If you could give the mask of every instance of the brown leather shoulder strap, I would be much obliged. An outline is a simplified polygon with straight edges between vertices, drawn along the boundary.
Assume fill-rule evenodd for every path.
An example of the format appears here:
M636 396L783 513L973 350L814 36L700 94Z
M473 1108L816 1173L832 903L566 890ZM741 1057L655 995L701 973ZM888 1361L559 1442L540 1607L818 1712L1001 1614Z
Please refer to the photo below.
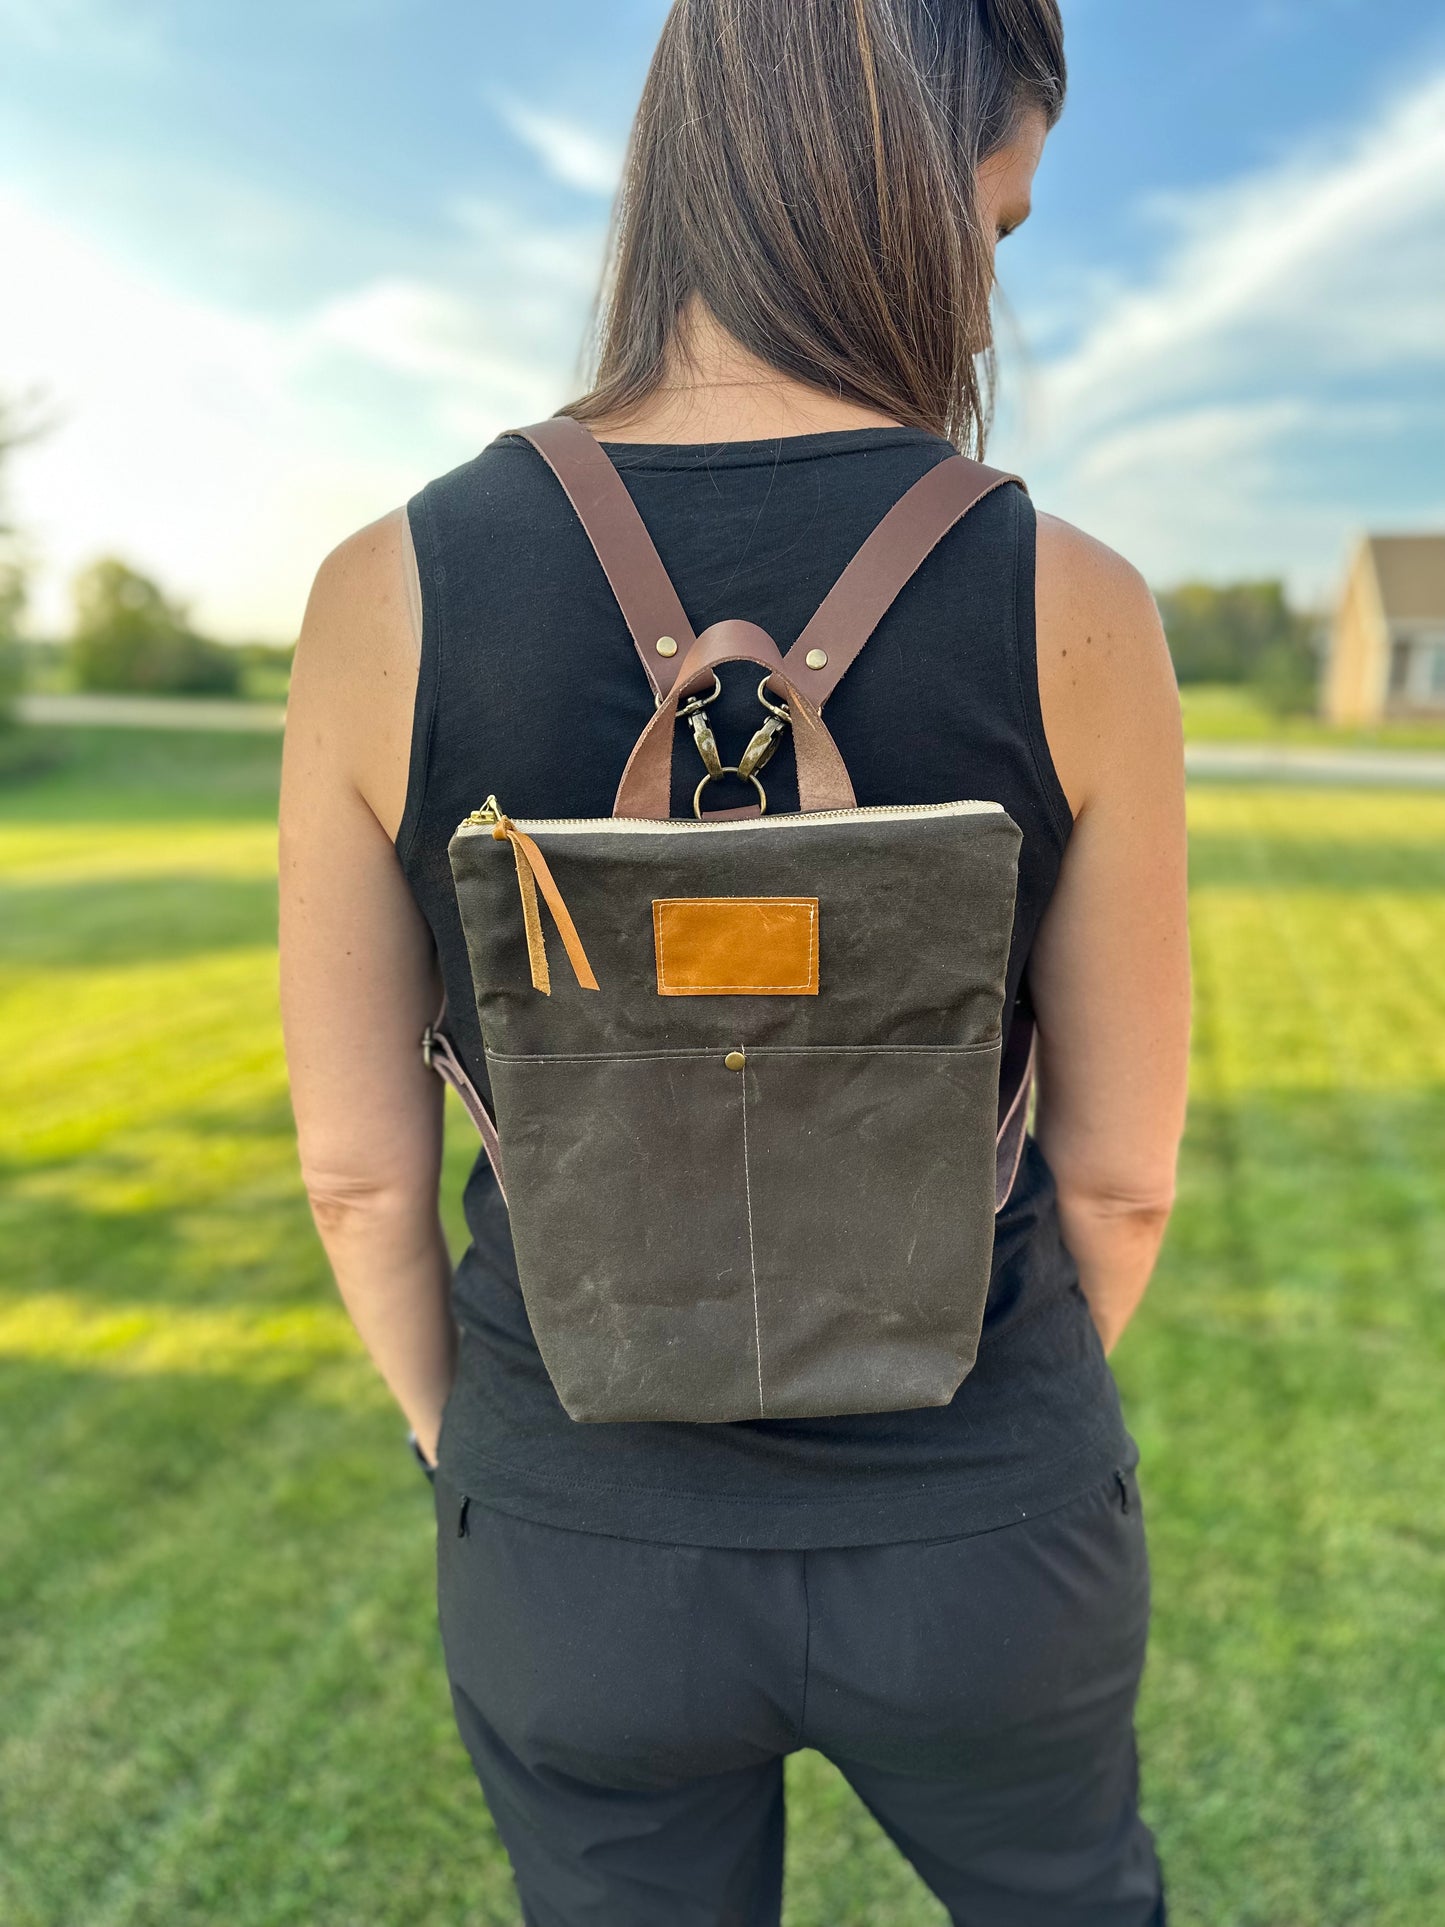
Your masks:
M669 693L678 670L696 638L650 536L617 470L590 431L568 416L556 416L538 424L509 431L528 440L555 473L588 536L617 599L654 692L660 700ZM660 655L657 645L670 639L672 647Z
M935 465L899 499L868 536L784 658L788 677L819 709L851 665L898 594L946 533L989 493L1020 478L955 455ZM817 667L809 667L808 656L822 657Z
M819 709L860 652L898 594L945 534L987 494L1020 478L955 455L936 465L906 492L871 532L783 660L788 679ZM510 431L529 441L555 473L591 542L619 604L650 683L659 701L668 695L696 637L650 535L613 463L583 424L563 415ZM806 659L816 651L823 659L816 669Z

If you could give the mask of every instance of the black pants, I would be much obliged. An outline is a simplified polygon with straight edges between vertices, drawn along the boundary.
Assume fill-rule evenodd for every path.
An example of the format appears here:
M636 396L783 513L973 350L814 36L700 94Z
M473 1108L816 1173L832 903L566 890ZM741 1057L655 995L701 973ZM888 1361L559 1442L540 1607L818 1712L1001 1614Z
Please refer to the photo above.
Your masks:
M1023 1523L961 1538L811 1551L740 1551L650 1544L535 1524L492 1511L437 1477L438 1615L457 1722L516 1876L527 1927L778 1927L783 1874L783 1756L806 1745L833 1760L960 1927L1157 1927L1166 1917L1152 1837L1138 1815L1133 1712L1147 1634L1150 1580L1137 1484L1128 1470L1076 1500Z

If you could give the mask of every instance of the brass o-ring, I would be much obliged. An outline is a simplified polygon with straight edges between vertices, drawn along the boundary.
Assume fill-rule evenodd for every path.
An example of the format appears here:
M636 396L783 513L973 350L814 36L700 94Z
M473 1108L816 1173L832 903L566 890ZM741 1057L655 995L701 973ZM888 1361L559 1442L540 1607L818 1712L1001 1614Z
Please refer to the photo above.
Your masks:
M719 772L707 772L698 784L694 793L693 806L695 817L701 819L702 815L700 804L702 794L707 785L719 776L731 773L741 774L737 765L723 766ZM744 779L752 783L757 792L760 804L760 814L765 813L767 805L764 787L758 777L754 774Z

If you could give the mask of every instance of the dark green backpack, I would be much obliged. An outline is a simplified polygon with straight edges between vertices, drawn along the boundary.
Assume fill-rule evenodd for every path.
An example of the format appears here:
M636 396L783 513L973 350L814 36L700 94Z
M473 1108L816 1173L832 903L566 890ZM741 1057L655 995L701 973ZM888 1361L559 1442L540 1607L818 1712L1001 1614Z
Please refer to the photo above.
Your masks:
M623 772L611 818L512 821L492 796L459 827L448 845L496 1113L491 1119L438 1020L422 1043L427 1060L459 1091L478 1126L507 1201L522 1290L539 1349L564 1407L575 1420L718 1421L895 1410L948 1403L973 1363L991 1271L994 1221L1018 1170L1033 1068L1033 1024L1017 1015L1003 1064L1001 1031L1021 832L1000 803L984 800L860 809L820 709L923 557L984 494L1014 478L956 456L929 470L878 525L786 655L757 625L723 620L696 638L624 484L594 437L568 418L521 430L558 474L616 592L658 703ZM735 765L724 766L706 717L720 663L758 666L761 724ZM670 818L671 749L678 719L687 718L704 764L689 818ZM760 773L785 728L795 743L800 811L768 815ZM746 809L703 814L705 789L725 769L752 782L758 800ZM541 918L545 901L571 965L553 980Z

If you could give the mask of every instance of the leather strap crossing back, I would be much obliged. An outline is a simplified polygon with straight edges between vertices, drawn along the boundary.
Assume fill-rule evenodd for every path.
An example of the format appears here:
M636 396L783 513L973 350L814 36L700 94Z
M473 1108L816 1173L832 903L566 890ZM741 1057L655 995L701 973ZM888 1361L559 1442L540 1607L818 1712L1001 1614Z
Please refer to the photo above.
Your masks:
M782 661L786 677L818 711L856 658L899 593L944 535L986 495L1019 478L955 454L933 467L898 500L869 535ZM671 692L696 638L652 540L617 469L591 433L572 417L560 416L512 432L529 441L553 470L580 520L614 592L659 703ZM670 655L658 655L657 640L670 637L677 647ZM817 670L807 666L806 657L820 649L827 659ZM689 680L704 687L706 679L699 670ZM775 693L783 694L782 677L774 679Z
M912 485L871 532L783 659L787 675L820 709L903 588L946 533L986 496L1019 478L957 455L940 462ZM807 657L819 649L827 660L817 669L808 666Z
M695 637L669 575L619 473L591 433L570 417L558 416L532 426L511 431L529 441L553 470L590 540L620 606L646 674L659 701L667 695ZM676 649L668 655L658 654L657 643L670 637Z

